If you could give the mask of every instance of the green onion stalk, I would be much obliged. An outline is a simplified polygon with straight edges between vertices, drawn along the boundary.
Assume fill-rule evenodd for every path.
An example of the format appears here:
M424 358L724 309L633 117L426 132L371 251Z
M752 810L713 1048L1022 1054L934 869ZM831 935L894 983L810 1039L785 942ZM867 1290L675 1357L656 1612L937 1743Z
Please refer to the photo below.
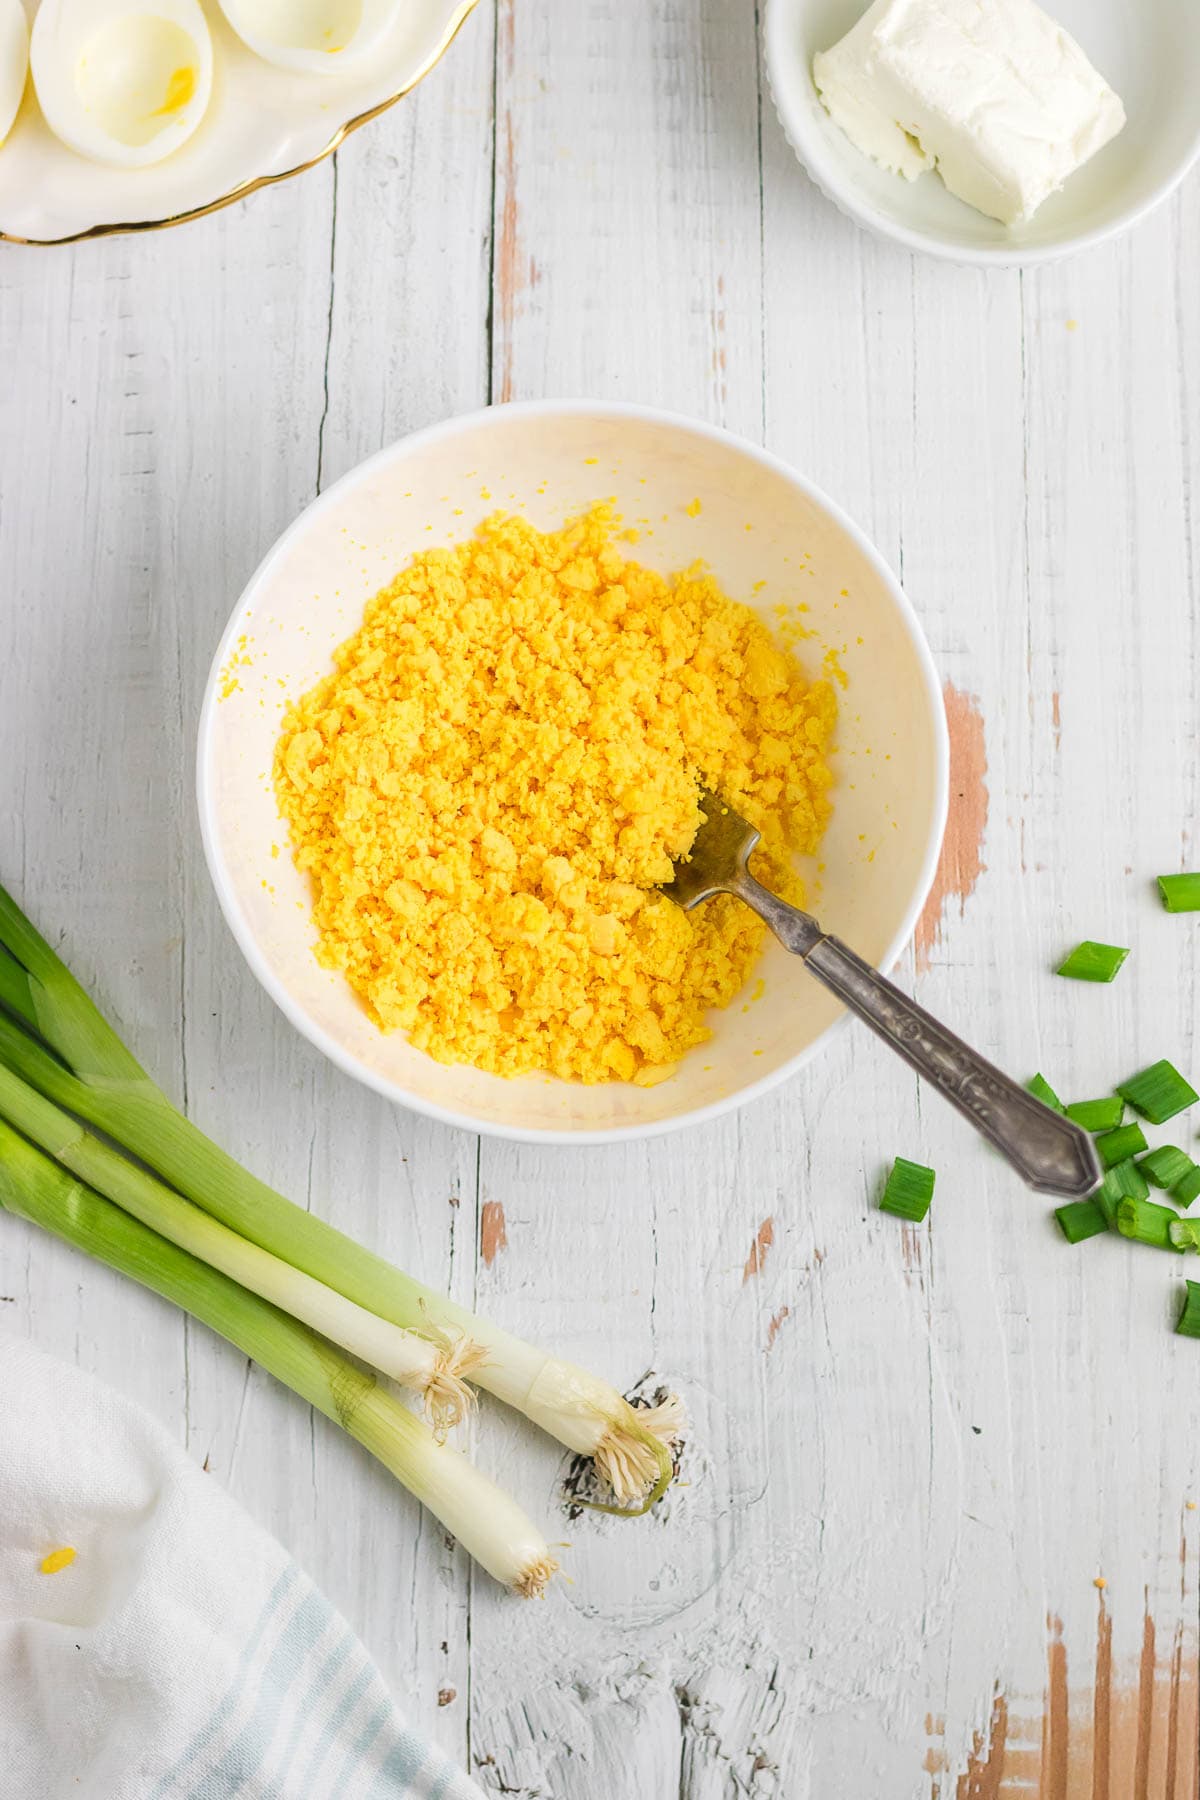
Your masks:
M142 1223L420 1396L437 1432L443 1436L469 1410L474 1398L466 1379L483 1356L482 1351L463 1335L435 1341L385 1321L232 1231L129 1160L6 1068L0 1065L0 1116L54 1159Z
M381 1320L446 1344L470 1345L472 1381L524 1414L573 1452L593 1458L620 1511L644 1512L664 1493L673 1473L672 1448L683 1427L682 1409L674 1395L653 1408L634 1408L611 1384L506 1333L408 1276L310 1212L292 1203L239 1165L185 1117L142 1068L52 949L0 887L0 992L0 1063L57 1107L97 1128L160 1175L178 1193L225 1227Z
M542 1535L511 1499L367 1372L307 1326L113 1204L5 1123L0 1122L0 1204L167 1298L220 1334L365 1446L459 1540L471 1556L504 1585L524 1596L540 1595L558 1566Z

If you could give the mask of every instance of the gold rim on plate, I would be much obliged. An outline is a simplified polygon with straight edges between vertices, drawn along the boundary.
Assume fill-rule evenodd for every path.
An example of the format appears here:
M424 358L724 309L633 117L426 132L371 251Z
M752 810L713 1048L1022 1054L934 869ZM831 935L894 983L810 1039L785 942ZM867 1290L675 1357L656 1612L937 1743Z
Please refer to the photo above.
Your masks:
M313 157L287 170L249 179L215 200L164 219L97 225L63 237L51 239L31 239L0 231L0 241L30 247L54 247L112 235L164 229L202 218L237 202L262 189L308 171L335 153L350 134L388 110L416 87L444 56L469 14L474 10L477 0L462 0L451 17L441 40L426 60L397 92L343 124L324 147Z

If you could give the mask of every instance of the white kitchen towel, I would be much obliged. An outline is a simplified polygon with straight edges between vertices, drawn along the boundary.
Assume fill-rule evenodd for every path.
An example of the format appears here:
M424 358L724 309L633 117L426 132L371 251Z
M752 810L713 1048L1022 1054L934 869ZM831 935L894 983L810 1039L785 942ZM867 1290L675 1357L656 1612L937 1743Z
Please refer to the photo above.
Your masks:
M483 1800L475 1785L407 1725L360 1642L306 1575L141 1408L76 1368L52 1359L12 1335L0 1335L0 1794L9 1800L335 1800ZM76 1558L55 1574L40 1571L47 1554L70 1545Z

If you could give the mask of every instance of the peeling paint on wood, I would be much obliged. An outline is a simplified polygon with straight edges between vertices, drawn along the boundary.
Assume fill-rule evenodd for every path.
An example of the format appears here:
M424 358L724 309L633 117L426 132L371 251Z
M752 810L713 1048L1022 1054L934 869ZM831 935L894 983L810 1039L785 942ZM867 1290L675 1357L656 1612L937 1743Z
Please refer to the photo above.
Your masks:
M743 1285L760 1273L764 1265L767 1253L774 1241L774 1218L770 1215L761 1222L743 1268Z
M1156 1624L1149 1611L1142 1620L1140 1652L1117 1663L1113 1654L1113 1618L1102 1593L1098 1607L1093 1677L1090 1686L1072 1686L1061 1618L1048 1618L1047 1675L1039 1732L1033 1715L1014 1722L1007 1696L997 1689L986 1731L975 1732L966 1766L956 1783L955 1800L1195 1800L1200 1790L1200 1739L1197 1734L1196 1698L1200 1677L1195 1625L1177 1622L1169 1660L1158 1656ZM1028 1737L1037 1750L1022 1749L1020 1735Z
M918 967L928 967L935 944L940 938L947 905L957 899L961 912L985 868L982 852L988 819L989 793L986 781L987 761L983 718L978 699L946 681L943 692L950 743L950 795L948 819L938 867L930 895L917 926L915 938Z
M489 1269L494 1263L498 1252L508 1246L505 1211L502 1202L489 1200L482 1204L480 1220L480 1254L483 1262Z
M771 1318L768 1325L766 1345L767 1352L773 1348L779 1332L783 1324L790 1316L791 1309L784 1304Z

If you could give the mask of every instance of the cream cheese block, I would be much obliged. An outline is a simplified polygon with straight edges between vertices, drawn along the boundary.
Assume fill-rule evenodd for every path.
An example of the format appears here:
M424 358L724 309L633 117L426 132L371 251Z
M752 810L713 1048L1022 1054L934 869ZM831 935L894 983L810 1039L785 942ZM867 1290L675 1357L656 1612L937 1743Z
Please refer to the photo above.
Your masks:
M814 80L826 109L852 142L884 167L911 180L934 167L951 193L1007 225L1028 220L1048 196L1123 128L1124 106L1071 37L1032 0L877 0L844 38L813 59Z

